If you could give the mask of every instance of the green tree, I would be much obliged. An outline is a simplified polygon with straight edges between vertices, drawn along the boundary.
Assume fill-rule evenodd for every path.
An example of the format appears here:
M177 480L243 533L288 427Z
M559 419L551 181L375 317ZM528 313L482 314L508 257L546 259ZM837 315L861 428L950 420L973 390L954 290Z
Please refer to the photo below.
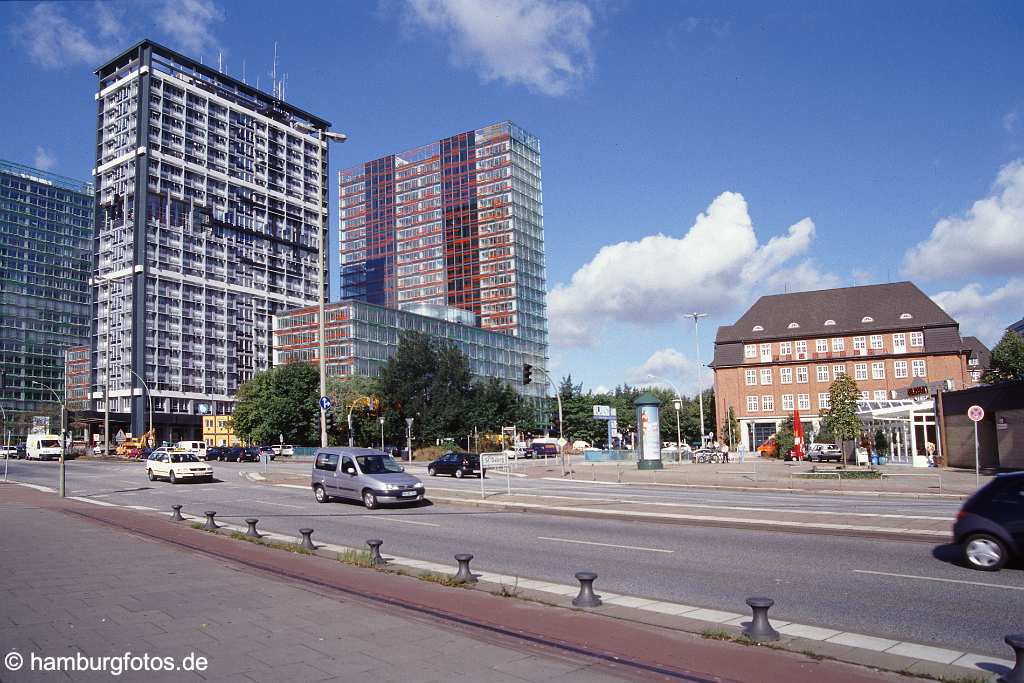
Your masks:
M1024 379L1024 338L1012 331L1008 330L997 345L992 349L991 358L991 366L981 380L989 385L1007 381Z
M795 447L795 427L793 418L790 416L785 418L776 434L776 444L778 457L783 458Z
M725 423L724 432L725 442L729 444L731 450L735 448L735 444L739 443L741 439L740 426L734 409L731 405L728 409Z
M333 401L332 413L335 419L335 428L328 433L328 442L332 445L348 445L348 431L347 420L350 406L356 404L352 410L353 436L353 443L358 446L371 445L379 445L379 425L376 414L372 414L369 406L361 399L380 396L380 388L377 380L369 377L355 375L346 377L329 377L327 381L327 394Z
M276 442L281 434L286 442L301 445L319 444L319 377L317 369L308 363L288 363L257 374L239 388L236 405L231 420L234 433L249 443L265 444Z
M829 391L830 407L822 412L824 425L837 439L843 442L855 439L861 431L861 421L857 414L857 403L860 398L860 392L855 381L847 375L843 374L831 384ZM842 446L845 460L847 455L846 448Z

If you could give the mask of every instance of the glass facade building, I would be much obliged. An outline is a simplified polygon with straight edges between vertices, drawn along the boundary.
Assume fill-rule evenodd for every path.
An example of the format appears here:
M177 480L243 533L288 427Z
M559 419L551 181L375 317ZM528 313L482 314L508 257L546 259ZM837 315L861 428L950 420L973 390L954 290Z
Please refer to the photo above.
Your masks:
M521 385L523 364L543 367L546 349L544 344L466 323L466 311L436 306L417 309L431 315L390 308L353 300L329 304L326 308L326 363L328 376L376 376L397 350L400 333L404 331L419 332L452 344L468 357L472 374L481 379L494 377L506 381L526 396L542 397L547 389L543 382ZM317 363L319 359L318 306L293 310L274 317L274 363L304 362Z
M90 294L88 282L92 259L93 211L93 188L90 183L74 180L7 161L0 161L0 368L5 380L0 399L16 438L27 433L33 415L59 415L59 406L49 390L34 383L39 382L64 397L64 365L66 348L86 343L90 332Z
M143 41L98 69L96 141L95 332L92 345L93 397L100 412L108 367L111 412L130 421L130 432L142 434L148 401L142 381L152 390L157 438L199 438L202 415L230 413L238 385L270 366L272 315L318 301L318 254L326 238L328 152L314 134L299 130L299 124L324 131L330 123L229 76L149 41Z
M459 308L476 314L481 328L514 336L547 347L543 210L539 139L509 121L450 136L417 148L379 158L339 172L340 269L341 299L356 299L388 308L409 309L423 304Z

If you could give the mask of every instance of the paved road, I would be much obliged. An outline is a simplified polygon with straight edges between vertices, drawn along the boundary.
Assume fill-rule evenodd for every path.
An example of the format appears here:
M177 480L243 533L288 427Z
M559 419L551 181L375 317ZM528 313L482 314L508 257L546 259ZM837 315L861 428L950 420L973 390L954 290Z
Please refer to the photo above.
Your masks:
M1021 630L1024 611L1024 572L1016 568L988 575L951 564L952 549L928 543L604 520L526 513L494 512L447 505L369 512L355 504L316 505L307 489L249 483L237 476L240 470L260 471L261 465L217 463L219 483L179 485L146 481L140 464L81 462L68 464L70 494L126 505L144 505L164 509L177 502L196 514L211 508L222 518L260 517L261 528L291 534L304 525L316 528L315 539L356 546L373 537L385 538L384 551L447 564L455 552L473 552L474 568L569 584L575 571L589 569L599 572L598 587L611 591L741 612L744 597L761 592L777 599L773 614L777 618L1006 657L1003 635ZM765 505L814 505L834 510L853 505L861 511L861 498L759 494L750 497ZM56 463L29 463L12 461L11 478L52 486L55 481ZM429 487L479 487L479 481L461 482L441 478L427 482ZM676 492L629 488L630 496L678 496ZM917 501L872 501L893 511ZM924 502L928 510L955 509L955 504ZM720 499L721 492L699 492L703 500ZM521 485L547 487L532 481Z

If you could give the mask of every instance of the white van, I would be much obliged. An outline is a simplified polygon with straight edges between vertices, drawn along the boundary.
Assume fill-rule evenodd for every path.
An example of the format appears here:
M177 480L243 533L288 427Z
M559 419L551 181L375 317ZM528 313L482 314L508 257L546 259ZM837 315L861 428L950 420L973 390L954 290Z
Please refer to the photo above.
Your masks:
M190 453L200 460L204 461L207 460L207 444L203 441L179 441L176 445L176 450L182 450Z
M44 460L59 459L62 451L60 437L52 434L29 434L27 438L26 447L26 459Z

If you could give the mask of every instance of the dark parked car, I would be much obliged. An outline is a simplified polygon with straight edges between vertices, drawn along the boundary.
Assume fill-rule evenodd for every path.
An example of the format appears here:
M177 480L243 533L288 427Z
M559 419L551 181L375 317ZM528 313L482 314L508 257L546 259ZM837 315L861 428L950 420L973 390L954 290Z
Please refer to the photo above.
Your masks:
M16 459L26 459L27 455L27 443L23 442L16 445Z
M222 455L227 449L223 447L212 447L207 450L207 460L210 461L218 460L222 460Z
M229 462L238 462L242 460L244 452L244 449L240 447L229 447L227 448L222 448L219 460Z
M440 474L448 474L456 478L461 478L466 475L480 474L479 455L471 453L458 453L450 451L428 465L427 472L431 477ZM480 475L486 478L486 470Z
M965 562L971 568L986 571L998 571L1011 559L1024 557L1024 472L998 476L976 492L965 502L958 514L953 530L954 542L961 546Z
M553 456L559 454L558 446L556 444L548 443L535 443L531 445L529 452L535 457Z
M245 447L243 451L240 461L249 462L259 462L260 458L260 447Z

